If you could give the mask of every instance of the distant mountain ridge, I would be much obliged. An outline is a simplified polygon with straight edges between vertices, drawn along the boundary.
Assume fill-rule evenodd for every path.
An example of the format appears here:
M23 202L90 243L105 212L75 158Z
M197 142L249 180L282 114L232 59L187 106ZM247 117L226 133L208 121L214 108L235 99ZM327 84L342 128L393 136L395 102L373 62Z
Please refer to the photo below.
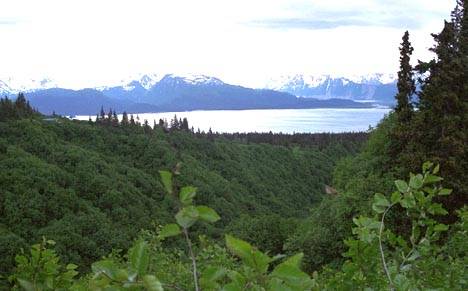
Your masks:
M358 101L364 101L373 102L380 105L390 106L394 105L394 97L397 91L396 84L396 77L391 74L372 74L364 76L342 77L327 75L316 76L310 75L291 75L281 76L268 82L266 87L275 90L292 94L300 97L304 97L322 99L337 98Z
M132 113L174 111L205 110L272 109L327 108L366 108L371 107L372 103L362 103L353 101L354 94L348 98L336 98L331 94L327 95L328 98L312 98L305 94L295 94L301 91L296 87L296 93L286 92L285 88L280 90L264 89L255 89L234 85L227 84L217 78L203 75L178 75L168 74L164 76L154 74L150 75L142 75L138 79L130 81L122 81L118 85L75 90L59 88L51 81L36 84L32 89L21 87L26 94L32 105L44 113L50 113L54 111L59 114L70 115L89 115L96 114L101 107L114 109L119 112L125 111ZM0 88L0 93L11 96L17 92L12 86L5 85ZM315 88L316 92L321 92L324 82ZM313 90L309 84L307 90Z

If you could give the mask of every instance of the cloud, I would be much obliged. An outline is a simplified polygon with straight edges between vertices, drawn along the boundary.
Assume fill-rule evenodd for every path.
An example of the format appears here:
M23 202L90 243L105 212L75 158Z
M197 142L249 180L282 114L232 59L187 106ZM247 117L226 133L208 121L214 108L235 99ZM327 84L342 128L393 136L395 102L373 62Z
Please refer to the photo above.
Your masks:
M0 25L15 25L22 22L20 19L8 18L0 18Z
M396 17L392 19L369 20L356 18L340 19L303 19L299 18L287 19L276 19L258 20L247 23L248 26L275 29L304 29L309 30L330 29L349 26L365 26L378 27L399 28L416 29L420 27L420 23L413 19L405 17Z
M412 30L421 28L434 19L440 19L447 16L447 10L437 6L420 3L420 0L413 0L418 3L398 0L356 0L352 3L333 0L322 1L322 0L314 1L296 1L285 7L283 15L277 15L270 17L253 19L244 23L245 26L284 30L297 29L313 30L330 29L349 26L406 29Z

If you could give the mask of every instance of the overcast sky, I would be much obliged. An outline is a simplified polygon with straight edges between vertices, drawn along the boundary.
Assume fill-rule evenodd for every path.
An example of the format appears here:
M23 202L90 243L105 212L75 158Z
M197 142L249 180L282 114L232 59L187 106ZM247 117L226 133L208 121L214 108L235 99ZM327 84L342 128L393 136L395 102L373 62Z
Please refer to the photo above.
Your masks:
M91 86L118 80L130 75L141 73L198 73L216 76L228 82L258 87L264 79L278 75L300 73L346 75L378 72L389 73L397 71L398 62L398 46L404 31L409 29L417 58L428 58L427 48L432 45L431 32L439 31L454 6L455 0L232 0L121 0L0 0L0 76L29 77L48 76L70 87Z

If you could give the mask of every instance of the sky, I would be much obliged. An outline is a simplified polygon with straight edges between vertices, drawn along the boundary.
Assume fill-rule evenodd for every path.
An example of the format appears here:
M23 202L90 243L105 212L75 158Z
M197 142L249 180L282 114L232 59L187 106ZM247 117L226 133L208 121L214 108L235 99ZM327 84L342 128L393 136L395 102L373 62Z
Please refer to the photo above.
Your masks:
M414 59L427 59L431 57L427 50L433 44L430 33L441 31L444 19L448 19L456 0L207 0L0 0L0 75L18 78L36 78L49 77L66 87L73 88L102 85L143 73L193 73L214 76L230 83L258 87L270 78L281 75L303 74L359 75L373 73L395 73L398 68L398 47L405 30L409 30L412 43L415 48Z

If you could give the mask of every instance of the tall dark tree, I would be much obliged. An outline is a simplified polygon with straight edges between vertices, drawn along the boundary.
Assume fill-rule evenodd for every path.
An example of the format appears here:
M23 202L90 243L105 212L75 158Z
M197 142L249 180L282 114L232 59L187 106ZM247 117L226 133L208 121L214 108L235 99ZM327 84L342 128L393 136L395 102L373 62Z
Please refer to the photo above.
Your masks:
M113 110L111 123L113 127L114 125L116 128L119 124L119 122L117 114L115 110Z
M100 121L104 121L106 117L105 112L103 106L101 106L100 115Z
M464 8L468 1L459 1L458 6L452 14L453 22L445 22L443 30L438 34L433 34L436 45L430 50L436 54L436 59L426 63L421 63L418 67L420 74L427 76L422 82L419 94L419 110L414 120L411 124L411 140L400 160L402 166L406 164L410 171L418 171L419 164L425 160L429 160L440 164L442 170L441 174L445 179L448 186L454 189L455 194L444 200L445 207L452 211L467 203L466 193L468 193L468 158L467 136L468 128L467 120L468 84L468 27L467 14Z
M405 123L408 122L411 118L413 112L413 108L411 100L412 97L415 92L415 82L413 76L413 68L410 63L411 56L414 50L409 40L409 33L407 30L404 34L400 48L400 69L398 73L398 83L397 81L398 92L396 96L397 104L395 110L397 114L399 122Z
M129 125L129 121L127 112L125 110L122 115L122 118L121 123L123 126L127 126Z
M188 121L186 117L184 117L181 123L181 129L185 131L189 131L190 130L189 127Z

